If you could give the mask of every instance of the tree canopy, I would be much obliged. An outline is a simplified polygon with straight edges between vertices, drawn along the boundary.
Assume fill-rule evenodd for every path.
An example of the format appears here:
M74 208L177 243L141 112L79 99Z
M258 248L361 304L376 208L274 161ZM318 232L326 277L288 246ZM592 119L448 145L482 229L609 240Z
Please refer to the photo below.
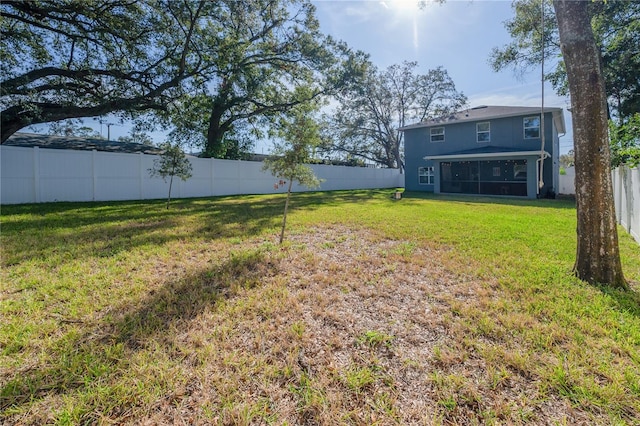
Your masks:
M103 138L100 134L92 128L87 126L83 126L82 123L78 122L75 120L67 120L59 122L54 122L49 128L48 132L50 135L69 136L73 136L89 138Z
M320 33L314 6L306 1L231 1L222 3L219 20L226 22L225 32L211 34L210 45L220 46L211 58L213 64L206 83L200 87L198 92L189 96L170 121L175 127L174 135L195 145L203 145L205 157L239 158L255 138L263 137L266 126L272 125L281 112L320 96L333 94L360 73L366 61L366 54L351 51L346 45ZM304 86L309 90L296 90Z
M337 96L339 104L333 114L328 115L325 125L325 134L322 150L326 153L343 153L365 159L390 168L402 168L404 164L403 155L403 132L399 130L403 126L439 116L460 109L466 102L466 97L455 89L455 85L445 69L440 67L429 71L425 74L416 74L417 62L405 62L393 65L384 70L371 67L363 80L353 82Z
M612 167L617 167L623 165L633 168L640 164L640 112L637 112L630 116L627 121L620 125L610 122L609 128L609 132L611 147L611 161Z
M307 0L114 0L78 2L71 0L42 0L37 2L5 1L1 2L0 75L2 119L2 141L21 128L34 124L117 113L124 118L134 118L144 114L146 119L156 118L155 123L174 129L171 138L202 146L209 156L236 158L246 147L248 136L254 136L278 113L310 99L297 98L296 88L303 85L311 88L310 97L332 94L357 72L367 57L320 33L314 6Z
M640 58L638 54L640 43L640 2L632 1L588 1L588 11L596 42L601 52L604 77L609 108L612 114L622 120L640 109ZM545 78L551 82L558 94L564 95L568 94L567 74L565 64L561 56L557 22L554 9L547 0L514 0L513 5L515 15L504 23L513 40L505 46L493 48L489 62L495 71L511 68L518 72L523 72L540 65L542 58L542 38L544 34L544 52L547 59ZM545 27L541 28L542 5L540 1L544 1Z
M0 41L0 88L2 115L2 143L16 131L29 125L57 121L65 119L97 116L114 112L129 113L152 110L166 110L172 101L188 88L186 85L210 66L206 53L195 48L203 29L202 19L214 16L216 7L213 2L184 0L150 0L146 1L106 0L100 2L63 0L42 0L37 2L5 1L1 2Z
M311 188L319 187L320 182L309 165L314 150L320 143L319 125L315 116L320 106L317 100L299 104L292 108L287 115L282 114L277 118L276 123L271 132L277 139L271 156L264 160L263 170L268 170L276 177L281 179L275 186L287 185L287 193L279 242L282 244L284 236L287 215L293 182L296 181L301 185ZM310 97L309 93L299 93L303 97ZM298 91L308 91L308 88L302 88Z
M178 177L184 181L192 177L192 172L193 168L191 163L178 143L172 143L167 141L160 144L159 146L163 151L159 158L155 159L153 167L148 170L151 177L160 177L166 181L169 177L169 184L166 208L169 209L172 188L173 178Z

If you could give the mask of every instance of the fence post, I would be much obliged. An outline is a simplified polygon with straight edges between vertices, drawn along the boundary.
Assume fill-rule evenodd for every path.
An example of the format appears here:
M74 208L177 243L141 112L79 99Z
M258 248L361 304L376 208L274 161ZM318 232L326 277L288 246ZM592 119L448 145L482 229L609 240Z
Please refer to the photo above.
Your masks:
M620 218L619 222L621 225L623 217L621 213L625 212L625 220L626 224L625 228L628 234L630 231L630 217L632 207L631 202L630 191L628 191L629 187L630 179L628 179L629 175L628 173L630 170L627 166L623 165L619 167L619 177L618 177L620 189L620 201L621 204L624 199L625 205L624 207L621 206ZM623 199L622 194L625 194Z
M633 225L630 233L640 245L640 165L637 165L635 169L629 169L630 177L630 194L632 199L631 204L631 208L633 212L632 218ZM633 220L634 216L635 220Z
M144 154L143 152L139 152L139 199L142 200L144 199L143 186L144 175L143 166L143 158Z
M623 180L623 166L618 166L615 170L615 183L618 194L617 199L617 203L615 203L616 217L618 223L620 224L622 219L622 212L623 208L622 203L623 198L622 197L624 189Z
M37 204L41 201L40 192L40 156L39 147L33 147L33 166L34 188L34 200Z
M214 158L209 158L210 175L211 179L210 183L211 185L211 189L210 196L215 196L215 175Z
M97 150L93 149L91 157L92 161L91 169L92 177L92 201L96 201L97 182L96 161L96 154Z

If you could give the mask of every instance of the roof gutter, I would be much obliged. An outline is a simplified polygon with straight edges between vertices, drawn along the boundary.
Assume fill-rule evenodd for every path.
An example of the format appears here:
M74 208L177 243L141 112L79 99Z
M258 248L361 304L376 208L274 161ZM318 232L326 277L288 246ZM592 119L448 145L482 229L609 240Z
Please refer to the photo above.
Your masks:
M505 152L486 153L466 154L450 154L446 155L426 156L422 158L425 160L442 160L465 159L499 158L520 157L527 157L534 156L539 157L541 153L540 153L539 149L535 151L527 151ZM549 152L544 151L545 158L549 158L550 156Z

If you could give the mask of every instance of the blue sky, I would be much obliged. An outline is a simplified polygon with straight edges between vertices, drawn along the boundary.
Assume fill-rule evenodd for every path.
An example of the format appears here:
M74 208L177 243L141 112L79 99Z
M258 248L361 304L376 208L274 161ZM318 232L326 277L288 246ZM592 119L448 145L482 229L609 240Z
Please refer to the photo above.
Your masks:
M459 90L468 97L470 106L486 105L541 106L540 68L517 77L511 69L497 73L491 70L488 60L492 48L506 45L511 39L503 23L514 15L509 1L448 0L445 4L429 3L421 11L416 0L316 0L315 4L322 31L346 42L353 48L362 50L370 54L372 62L381 68L407 60L418 62L420 73L439 66L446 69ZM565 153L572 148L571 121L568 98L556 96L550 85L545 84L545 106L563 108L568 131L567 135L560 138L561 153Z

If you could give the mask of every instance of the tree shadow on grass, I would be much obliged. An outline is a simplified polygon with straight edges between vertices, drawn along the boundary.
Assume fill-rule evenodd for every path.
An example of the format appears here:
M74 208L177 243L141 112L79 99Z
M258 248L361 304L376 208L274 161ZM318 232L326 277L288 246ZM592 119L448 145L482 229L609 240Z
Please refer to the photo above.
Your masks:
M241 290L259 287L264 277L273 276L278 272L277 260L273 260L267 249L252 249L231 254L227 260L204 270L190 273L168 282L156 290L150 290L146 297L135 305L115 307L97 323L81 325L80 330L67 332L53 344L46 360L29 367L26 371L8 371L3 379L4 383L0 389L0 414L0 419L8 420L6 411L23 411L33 403L52 395L69 395L95 386L116 385L119 378L127 375L131 357L157 340L167 339L169 329L189 327L189 322L207 309L215 309L216 303L231 298ZM102 411L105 407L89 407L93 411ZM109 406L111 410L119 410L127 408Z
M628 290L621 290L608 286L597 285L596 287L605 295L611 298L613 305L618 311L629 314L640 319L640 292L638 291L640 288L640 283L631 282L632 289Z
M494 204L516 206L561 209L576 209L575 200L565 198L549 199L544 198L540 199L533 199L510 197L496 197L477 195L438 194L429 192L409 191L405 191L402 198L411 199L421 199L471 205L476 204Z
M68 206L68 210L58 208L58 213L50 213L41 218L37 217L16 225L9 223L3 226L3 246L2 266L16 265L33 259L62 258L110 257L146 245L160 246L173 241L197 237L215 240L222 238L252 236L276 226L279 203L272 199L253 199L230 203L220 200L181 201L168 211L156 202L146 205L132 204L124 206ZM26 240L32 240L28 245L24 246Z
M22 215L27 217L14 221L9 220L3 223L3 255L0 261L3 266L12 266L34 259L45 259L53 254L55 258L65 258L108 257L146 245L162 245L172 241L195 237L215 240L223 238L242 238L254 236L280 225L284 204L284 195L279 194L267 196L218 197L203 199L177 199L168 211L163 200L104 203L70 203L36 204L4 207L3 216ZM297 193L293 195L292 211L315 209L328 205L355 202L364 202L380 195L380 191L335 191Z

